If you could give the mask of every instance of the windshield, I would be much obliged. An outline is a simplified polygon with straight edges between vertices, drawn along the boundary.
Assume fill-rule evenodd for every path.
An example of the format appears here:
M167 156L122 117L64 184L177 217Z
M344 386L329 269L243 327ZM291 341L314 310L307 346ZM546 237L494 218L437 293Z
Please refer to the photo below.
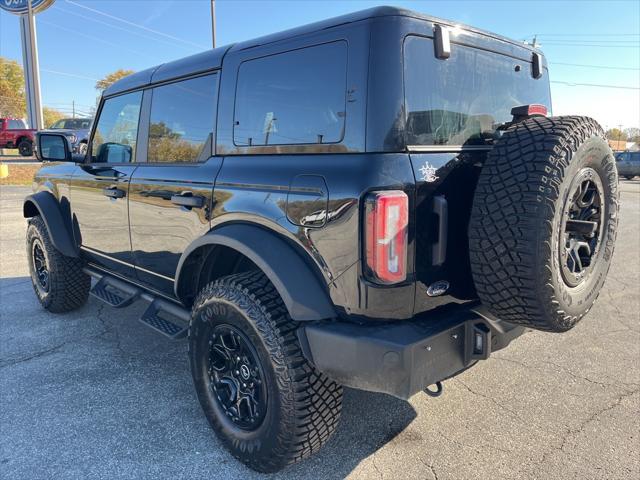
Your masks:
M91 121L91 119L62 119L53 124L52 129L72 129L76 130L81 129L89 129Z
M513 119L509 111L515 106L535 103L545 105L551 111L550 94L547 71L538 79L533 79L531 72L531 63L503 55L456 44L452 45L450 58L444 60L435 58L432 39L414 36L408 36L404 45L404 69L407 145L423 146L428 145L482 145L499 136L498 126Z

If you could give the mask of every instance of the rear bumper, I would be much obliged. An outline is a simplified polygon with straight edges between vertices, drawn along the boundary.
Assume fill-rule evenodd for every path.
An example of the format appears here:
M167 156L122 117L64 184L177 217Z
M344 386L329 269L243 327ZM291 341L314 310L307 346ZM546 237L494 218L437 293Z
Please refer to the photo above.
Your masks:
M427 316L409 321L359 325L345 322L320 323L301 327L298 332L306 356L318 369L337 382L349 387L365 390L386 393L405 400L430 385L451 377L474 365L477 361L488 358L491 352L505 347L515 338L525 331L524 327L511 325L493 318L480 309L466 309L450 312L443 316Z

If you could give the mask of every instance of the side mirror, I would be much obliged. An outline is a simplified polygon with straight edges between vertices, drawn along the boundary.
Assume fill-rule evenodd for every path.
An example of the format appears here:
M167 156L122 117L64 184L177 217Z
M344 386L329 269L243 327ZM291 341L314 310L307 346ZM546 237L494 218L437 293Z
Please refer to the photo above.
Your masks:
M51 133L41 133L37 133L36 146L37 144L36 155L40 161L65 162L73 162L71 147L68 140L63 134Z

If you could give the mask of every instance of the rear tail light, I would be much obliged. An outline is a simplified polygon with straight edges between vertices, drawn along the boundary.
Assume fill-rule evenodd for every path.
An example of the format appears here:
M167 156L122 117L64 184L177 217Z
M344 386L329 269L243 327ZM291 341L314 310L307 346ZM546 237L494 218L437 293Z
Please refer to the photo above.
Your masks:
M407 257L408 197L403 191L381 191L369 194L366 198L365 204L366 216L365 236L367 272L373 281L384 284L391 284L405 281L407 272Z

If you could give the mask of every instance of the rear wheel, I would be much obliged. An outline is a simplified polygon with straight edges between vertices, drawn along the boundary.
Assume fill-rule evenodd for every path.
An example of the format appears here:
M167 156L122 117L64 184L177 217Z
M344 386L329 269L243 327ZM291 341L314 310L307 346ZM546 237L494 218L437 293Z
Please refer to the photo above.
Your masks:
M91 282L89 276L82 271L83 265L81 259L64 256L52 244L45 223L39 215L29 220L26 238L30 274L34 291L42 306L47 310L53 313L63 313L77 309L87 301Z
M21 156L31 156L33 153L33 146L31 141L24 139L23 139L17 145L19 153Z
M201 291L194 305L189 330L189 355L192 374L198 397L209 422L218 436L234 456L251 468L263 472L275 472L314 453L325 443L336 429L341 409L342 387L316 370L303 356L296 334L297 324L289 317L286 309L274 287L262 273L253 271L225 277L211 283Z
M542 330L559 332L569 330L589 311L605 280L611 261L616 235L618 215L618 182L615 160L599 126L594 120L584 117L536 117L517 124L507 130L489 154L481 173L475 195L469 231L470 253L473 277L479 297L495 315L504 320Z

